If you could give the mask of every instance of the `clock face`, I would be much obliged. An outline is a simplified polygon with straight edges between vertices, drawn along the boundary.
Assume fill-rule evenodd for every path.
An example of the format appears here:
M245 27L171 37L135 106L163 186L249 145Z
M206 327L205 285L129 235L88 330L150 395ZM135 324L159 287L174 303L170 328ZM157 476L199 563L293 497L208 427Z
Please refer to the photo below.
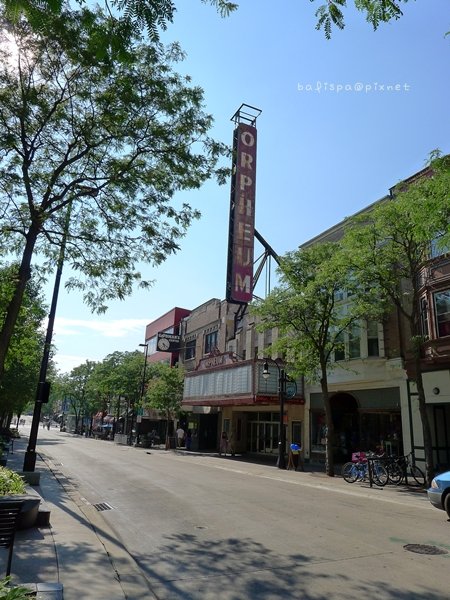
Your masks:
M160 338L157 345L159 349L164 351L168 350L170 346L170 341L165 338Z

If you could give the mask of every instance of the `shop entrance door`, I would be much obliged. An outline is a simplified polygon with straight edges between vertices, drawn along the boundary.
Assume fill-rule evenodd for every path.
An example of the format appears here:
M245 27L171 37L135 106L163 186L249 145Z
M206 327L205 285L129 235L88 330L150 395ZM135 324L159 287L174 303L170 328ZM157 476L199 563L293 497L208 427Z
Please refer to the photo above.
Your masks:
M331 409L334 428L333 447L333 452L335 463L342 463L350 460L352 451L359 448L359 420L358 407L355 398L349 394L345 393L339 393L330 398Z
M279 424L275 422L252 422L250 428L250 451L254 452L270 454L274 454L278 452L279 428Z
M448 425L450 422L450 405L446 404L439 405L433 405L433 412L434 432L435 441L434 446L435 452L434 463L440 471L448 470L450 467L450 451Z

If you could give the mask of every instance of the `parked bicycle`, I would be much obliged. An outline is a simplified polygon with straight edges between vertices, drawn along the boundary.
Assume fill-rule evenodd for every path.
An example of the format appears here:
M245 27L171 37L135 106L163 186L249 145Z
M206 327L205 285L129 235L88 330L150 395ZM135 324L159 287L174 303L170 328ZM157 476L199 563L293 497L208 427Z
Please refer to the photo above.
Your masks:
M380 487L385 486L388 481L388 474L385 468L378 459L379 457L373 453L358 452L352 454L352 461L344 464L342 470L342 475L345 481L349 483L353 483L357 481L368 481Z
M393 456L387 457L379 457L388 474L389 482L395 485L399 485L404 482L408 485L424 487L425 485L425 476L422 470L416 465L413 452L412 452L407 455L398 457Z
M425 487L426 478L423 471L415 464L415 460L414 453L410 452L408 455L400 457L396 461L399 468L401 470L402 476L398 484L402 483L404 481L409 485L416 485L420 487Z
M403 479L403 467L399 464L398 457L392 456L382 456L383 464L388 474L388 478L389 482L395 485L399 485Z

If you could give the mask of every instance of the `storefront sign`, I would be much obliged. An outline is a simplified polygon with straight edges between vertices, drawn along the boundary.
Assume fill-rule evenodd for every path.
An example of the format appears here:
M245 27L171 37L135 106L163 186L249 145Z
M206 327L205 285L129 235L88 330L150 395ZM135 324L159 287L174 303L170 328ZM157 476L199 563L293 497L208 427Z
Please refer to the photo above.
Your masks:
M227 279L227 288L226 299L230 302L243 304L251 302L253 295L254 232L255 214L256 162L257 131L254 126L240 123L235 130L233 148L233 173L231 187L229 235Z
M172 352L179 351L180 347L180 335L177 335L163 332L159 332L157 336L157 350L164 352Z
M203 370L211 368L235 363L232 353L226 353L222 354L218 354L200 360L198 366L196 370Z

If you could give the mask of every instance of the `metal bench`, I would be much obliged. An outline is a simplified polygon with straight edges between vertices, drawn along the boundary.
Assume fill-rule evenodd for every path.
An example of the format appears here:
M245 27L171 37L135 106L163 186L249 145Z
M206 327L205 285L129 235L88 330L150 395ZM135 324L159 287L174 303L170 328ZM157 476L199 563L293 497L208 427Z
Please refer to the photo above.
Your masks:
M16 530L17 520L23 504L23 500L11 501L0 501L0 547L4 547L9 549L6 573L6 577L10 575L14 542Z

